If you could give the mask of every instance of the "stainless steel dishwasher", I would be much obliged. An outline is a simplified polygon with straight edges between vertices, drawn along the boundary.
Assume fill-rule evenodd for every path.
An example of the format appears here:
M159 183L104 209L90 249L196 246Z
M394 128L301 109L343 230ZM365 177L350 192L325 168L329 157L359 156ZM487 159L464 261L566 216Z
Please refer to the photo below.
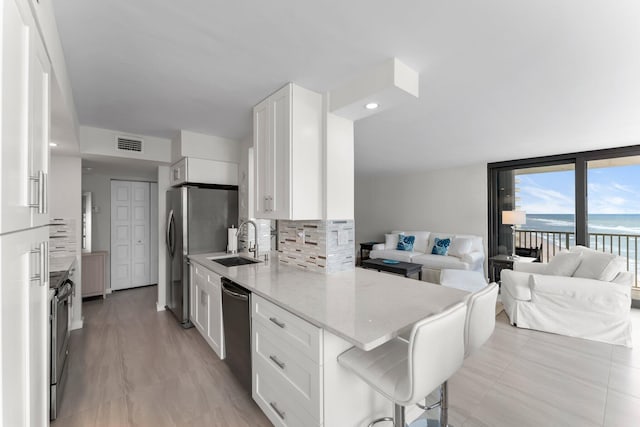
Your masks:
M225 348L225 361L232 372L247 391L251 393L252 378L251 365L251 338L250 315L250 300L251 292L230 280L224 277L221 279L222 289L222 302Z

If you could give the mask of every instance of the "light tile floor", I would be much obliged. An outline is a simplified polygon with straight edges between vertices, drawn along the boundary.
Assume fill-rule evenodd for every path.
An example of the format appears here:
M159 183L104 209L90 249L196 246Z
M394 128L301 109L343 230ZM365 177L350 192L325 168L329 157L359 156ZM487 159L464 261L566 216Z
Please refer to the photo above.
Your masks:
M267 426L271 424L195 329L183 330L169 313L155 311L156 286L114 293L107 298L87 301L83 305L85 328L72 333L69 380L58 419L52 424L56 427L79 426L85 427L166 426ZM504 312L499 315L495 332L484 347L465 361L463 368L450 380L450 424L457 427L539 427L640 426L640 310L632 310L636 348L632 349L511 327Z

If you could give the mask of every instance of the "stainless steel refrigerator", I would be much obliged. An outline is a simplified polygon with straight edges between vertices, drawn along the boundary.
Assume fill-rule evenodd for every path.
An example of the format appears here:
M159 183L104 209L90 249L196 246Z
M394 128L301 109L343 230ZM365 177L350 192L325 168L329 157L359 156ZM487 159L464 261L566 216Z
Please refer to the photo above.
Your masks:
M167 307L176 317L183 327L188 328L193 326L189 318L190 304L190 276L187 256L193 254L225 251L227 246L227 229L238 224L238 186L210 186L204 187L184 186L167 190L166 244L167 248Z

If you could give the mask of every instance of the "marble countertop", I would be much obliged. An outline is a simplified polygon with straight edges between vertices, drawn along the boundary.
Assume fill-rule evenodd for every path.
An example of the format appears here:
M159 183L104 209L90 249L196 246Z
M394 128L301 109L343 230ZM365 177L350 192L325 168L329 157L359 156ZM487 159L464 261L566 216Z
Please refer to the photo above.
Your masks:
M251 291L321 328L325 329L364 350L368 351L396 337L400 331L426 317L440 312L446 307L466 300L468 292L390 274L358 268L351 271L326 274L305 271L279 263L276 255L272 255L269 261L235 267L224 267L208 258L230 256L224 253L189 255L190 260L245 287Z
M66 256L62 257L49 257L49 271L52 272L65 271L70 269L77 258L74 256Z

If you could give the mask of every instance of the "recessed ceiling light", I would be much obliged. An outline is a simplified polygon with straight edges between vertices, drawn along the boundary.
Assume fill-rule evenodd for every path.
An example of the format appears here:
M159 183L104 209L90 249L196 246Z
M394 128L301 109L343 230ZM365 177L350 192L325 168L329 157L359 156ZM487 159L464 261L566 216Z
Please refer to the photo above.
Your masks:
M374 102L370 102L365 105L365 108L371 110L377 109L379 106L379 104Z
M57 147L58 144L53 142L50 142L49 145L51 147Z

